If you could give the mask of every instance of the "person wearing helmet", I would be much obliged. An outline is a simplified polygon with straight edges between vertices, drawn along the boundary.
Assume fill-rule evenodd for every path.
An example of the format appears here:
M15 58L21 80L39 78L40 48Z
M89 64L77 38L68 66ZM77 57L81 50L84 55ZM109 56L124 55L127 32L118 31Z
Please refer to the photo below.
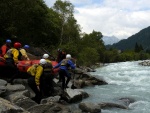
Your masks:
M60 69L59 72L60 77L62 80L62 90L66 89L68 86L67 86L71 78L71 75L68 71L71 66L71 69L75 69L75 65L72 61L71 59L71 55L69 54L68 54L66 55L66 59L64 59L59 63L55 66L52 68L56 69L54 68L59 68ZM67 79L65 82L65 77L67 77Z
M41 57L47 61L47 63L44 67L45 72L46 71L49 71L50 74L52 70L52 63L49 59L48 60L49 56L48 54L43 54L43 57Z
M40 103L40 102L42 98L43 87L42 85L44 81L43 82L44 67L46 65L47 61L44 59L40 59L39 64L35 64L28 68L27 72L30 76L31 75L28 79L28 84L30 88L34 91L35 95L35 97L33 99L35 102Z
M20 61L22 56L22 55L19 50L20 50L21 46L21 43L17 42L15 43L14 44L14 48L9 49L4 56L5 60L6 58L6 63L10 63L11 62L13 64L17 64L19 59Z
M14 79L19 75L19 71L17 67L17 64L20 59L21 61L21 56L22 56L19 50L21 47L21 43L18 42L14 43L14 48L9 49L4 56L5 60L6 66L10 68L9 69L15 70L13 72L15 73L12 73L12 77L9 82L12 84Z
M4 56L6 53L11 47L11 40L9 39L7 39L5 44L1 46L0 51L0 56L3 57L4 57Z
M57 56L57 60L56 60L58 63L62 61L62 60L66 58L66 52L61 50L62 49L58 49L57 51L58 55Z
M24 45L24 47L20 49L21 55L22 53L22 58L20 59L25 60L30 60L27 54L27 52L30 47L29 45Z
M44 64L44 69L43 82L44 80L43 85L43 94L45 94L45 96L49 96L51 92L52 94L54 90L53 81L54 76L52 75L53 71L52 68L53 68L52 63L49 59L48 60L49 56L48 54L44 54L43 57L47 62L45 66Z

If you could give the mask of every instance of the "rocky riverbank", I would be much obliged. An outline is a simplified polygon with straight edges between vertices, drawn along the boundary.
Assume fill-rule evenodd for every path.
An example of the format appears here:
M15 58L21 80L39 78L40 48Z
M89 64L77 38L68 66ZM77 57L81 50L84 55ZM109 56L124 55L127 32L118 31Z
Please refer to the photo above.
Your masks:
M147 60L140 62L139 65L146 66L150 66L150 60Z
M119 104L115 103L97 103L99 104L92 103L82 102L82 100L89 97L90 95L86 92L84 91L84 87L99 85L108 85L106 84L108 83L101 79L96 78L96 77L91 75L86 71L84 71L79 68L77 68L75 72L76 73L72 73L72 81L70 81L69 86L63 93L61 90L61 85L58 81L57 75L56 78L55 76L53 81L54 87L54 92L52 92L51 96L42 99L40 103L41 104L38 104L31 99L34 95L34 94L27 84L27 80L25 79L15 79L14 81L14 85L8 84L6 80L0 79L0 113L101 113L101 109L119 108L124 109L128 109L128 105L133 102L132 99L126 98L119 99ZM73 103L76 103L77 107L72 106ZM71 86L74 85L74 87Z

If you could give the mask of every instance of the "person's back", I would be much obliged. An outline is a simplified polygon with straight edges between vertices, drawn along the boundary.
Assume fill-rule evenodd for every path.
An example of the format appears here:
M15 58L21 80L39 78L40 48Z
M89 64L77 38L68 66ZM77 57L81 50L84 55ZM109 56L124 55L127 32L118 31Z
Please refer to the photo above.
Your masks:
M42 98L42 93L43 89L42 84L43 83L42 79L43 71L43 67L46 63L46 60L44 59L42 59L40 60L38 65L32 65L32 66L28 68L27 72L31 75L28 79L28 84L33 91L34 91L35 95L34 99L32 100L34 100L38 103L40 103L40 102Z
M18 63L18 60L22 60L21 59L22 54L20 53L19 49L21 46L21 44L17 42L15 43L14 44L14 48L9 49L5 55L4 56L5 60L6 58L6 62L9 60L13 60L14 63Z
M68 72L68 68L71 67L71 69L75 69L75 65L71 60L71 56L72 55L68 54L66 55L66 59L63 59L60 63L55 66L54 65L54 69L59 67L60 71L59 69L59 81L62 80L62 90L63 90L68 87L69 86L67 86L71 78L71 74ZM65 77L67 77L66 83L65 81Z
M57 50L58 53L56 62L57 60L58 64L60 62L64 59L66 58L66 53L60 49Z
M27 54L27 49L29 49L29 45L25 45L24 47L20 49L20 51L22 55L21 59L24 60L30 60Z
M41 57L46 60L47 63L44 65L44 69L46 73L46 71L49 72L50 71L51 73L53 66L52 68L52 64L51 61L47 58L49 58L49 55L47 54L45 54Z
M37 75L36 74L36 70L38 66L38 64L34 64L27 69L27 73L33 76Z
M4 56L6 53L11 47L11 40L7 39L5 44L1 46L0 51L0 56L4 57Z

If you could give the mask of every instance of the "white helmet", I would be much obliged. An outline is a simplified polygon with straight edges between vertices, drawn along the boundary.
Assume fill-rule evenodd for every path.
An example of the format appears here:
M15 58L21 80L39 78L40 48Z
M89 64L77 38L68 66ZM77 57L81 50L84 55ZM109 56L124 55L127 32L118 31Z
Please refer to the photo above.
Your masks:
M44 54L43 57L45 59L46 59L50 56L48 54Z
M44 59L40 59L39 63L42 64L46 64L48 62Z
M67 59L71 59L71 55L69 54L67 54L66 57Z

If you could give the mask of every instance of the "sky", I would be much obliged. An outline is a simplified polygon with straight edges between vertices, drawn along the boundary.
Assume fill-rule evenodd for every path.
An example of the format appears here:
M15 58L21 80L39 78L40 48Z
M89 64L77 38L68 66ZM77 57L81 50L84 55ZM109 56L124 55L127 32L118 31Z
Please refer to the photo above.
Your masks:
M150 26L150 0L67 0L74 5L74 16L77 21L77 22L81 27L82 32L89 33L87 34L92 33L93 29L95 31L101 32L103 35L104 36L114 36L118 38L119 39L125 39L137 33L141 30ZM44 0L46 4L48 7L52 7L56 1L57 0ZM65 0L61 0L63 1Z

